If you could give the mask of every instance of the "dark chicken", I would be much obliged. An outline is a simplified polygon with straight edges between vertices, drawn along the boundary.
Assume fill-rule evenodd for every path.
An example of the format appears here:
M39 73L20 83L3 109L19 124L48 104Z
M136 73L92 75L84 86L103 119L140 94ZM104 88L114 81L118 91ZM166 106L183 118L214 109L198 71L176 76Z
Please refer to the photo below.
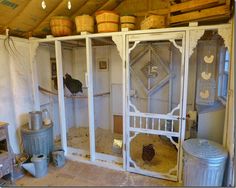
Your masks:
M149 162L153 159L155 155L155 151L153 145L154 144L148 144L150 145L143 146L142 157L143 161L148 162Z
M67 72L65 75L65 79L64 77L63 80L65 85L72 94L74 95L79 92L83 92L82 87L82 83L78 80L72 78L71 75L70 76Z

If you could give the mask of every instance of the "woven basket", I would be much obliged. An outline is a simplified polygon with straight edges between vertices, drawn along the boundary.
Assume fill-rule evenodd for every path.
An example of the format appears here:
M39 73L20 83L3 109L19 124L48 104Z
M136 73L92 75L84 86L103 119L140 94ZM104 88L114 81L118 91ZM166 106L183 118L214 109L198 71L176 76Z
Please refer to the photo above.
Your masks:
M118 31L118 24L117 23L113 23L107 22L105 23L99 23L97 26L98 32L114 32Z
M76 28L77 32L88 32L93 33L94 31L94 21L93 17L92 17L88 15L83 15L79 16L76 16L75 19Z
M120 17L120 21L121 25L123 23L128 23L135 24L136 20L136 17L134 16L122 16Z
M150 29L158 28L162 28L166 27L165 16L157 15L151 15L147 17L141 22L141 30Z
M54 37L55 36L64 36L71 35L72 33L73 22L70 19L70 18L63 16L54 16L56 17L52 17L50 23L51 31Z
M133 30L135 27L135 25L131 23L122 23L121 26L121 28L129 28L127 29Z
M119 22L119 15L112 11L109 11L104 10L96 12L96 20L98 24L106 22L117 23Z

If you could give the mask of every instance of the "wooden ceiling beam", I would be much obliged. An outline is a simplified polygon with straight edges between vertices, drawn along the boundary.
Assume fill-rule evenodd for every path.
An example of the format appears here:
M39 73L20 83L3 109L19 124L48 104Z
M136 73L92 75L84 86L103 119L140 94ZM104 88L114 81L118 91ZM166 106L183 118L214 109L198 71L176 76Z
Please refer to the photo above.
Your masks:
M87 4L89 0L85 0L81 7L73 12L71 17L73 17L76 13L77 12Z
M74 11L76 12L72 14L71 18L74 18L77 14L76 13L84 7L86 6L86 5L89 1L90 0L86 0L84 4L76 11Z
M103 5L103 6L98 9L99 10L105 10L110 8L111 7L112 7L111 10L115 9L118 5L119 6L120 3L123 3L121 2L125 0L110 0ZM113 4L114 6L115 7L112 6Z
M70 17L73 18L79 14L76 13L82 9L82 8L86 6L87 3L89 3L89 0L88 0L86 4L82 7L76 11L77 12ZM96 10L92 13L91 14L95 13L98 9L106 4L109 0L106 0L102 5L95 9Z
M103 10L110 10L109 8L106 8L112 5L113 3L115 5L111 10L115 9L113 8L116 7L120 4L120 1L124 1L122 0L108 0L107 2L93 12L92 16L94 16L96 12L96 11ZM119 2L118 5L116 5L116 2Z

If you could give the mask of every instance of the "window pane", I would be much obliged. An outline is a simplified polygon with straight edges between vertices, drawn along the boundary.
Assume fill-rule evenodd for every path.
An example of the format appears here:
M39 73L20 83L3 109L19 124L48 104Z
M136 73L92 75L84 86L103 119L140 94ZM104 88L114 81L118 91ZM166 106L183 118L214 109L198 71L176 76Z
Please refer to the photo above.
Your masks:
M229 52L230 51L226 50L225 55L225 61L229 61Z
M225 98L227 96L228 86L228 75L225 75L224 73L223 80L223 85L222 90L222 94Z
M227 72L229 72L229 61L225 61L224 67L224 71Z

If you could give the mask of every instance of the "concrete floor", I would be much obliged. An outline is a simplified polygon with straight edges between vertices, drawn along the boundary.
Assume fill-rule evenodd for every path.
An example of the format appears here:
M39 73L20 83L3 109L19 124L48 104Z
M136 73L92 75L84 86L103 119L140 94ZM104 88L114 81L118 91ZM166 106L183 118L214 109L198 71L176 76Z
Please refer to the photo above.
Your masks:
M29 174L27 174L22 178L16 181L16 186L182 186L179 183L170 181L153 178L132 173L125 172L112 170L87 164L71 161L67 161L65 166L61 168L56 168L51 165L49 166L48 175L42 178L37 179L33 177Z

